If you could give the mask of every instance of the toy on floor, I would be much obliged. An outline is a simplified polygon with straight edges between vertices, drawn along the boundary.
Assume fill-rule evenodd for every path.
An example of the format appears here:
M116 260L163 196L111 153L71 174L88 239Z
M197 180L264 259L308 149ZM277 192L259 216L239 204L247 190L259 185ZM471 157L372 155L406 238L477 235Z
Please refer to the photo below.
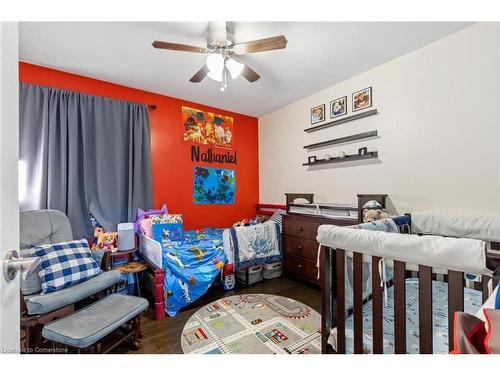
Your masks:
M232 264L228 264L224 266L221 276L222 274L222 285L224 290L226 291L234 289L236 284L236 281L234 273L234 268Z

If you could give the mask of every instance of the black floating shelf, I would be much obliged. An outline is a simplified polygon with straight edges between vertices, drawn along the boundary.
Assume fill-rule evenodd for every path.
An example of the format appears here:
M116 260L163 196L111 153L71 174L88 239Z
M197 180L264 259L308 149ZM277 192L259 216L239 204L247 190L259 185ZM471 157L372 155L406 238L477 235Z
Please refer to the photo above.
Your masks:
M352 155L347 155L343 158L338 158L338 157L327 160L323 159L319 159L314 162L310 163L303 163L303 166L308 166L323 165L327 164L345 162L362 160L376 158L378 157L378 151L373 151L363 155L354 154Z
M343 137L330 140L317 143L304 146L302 147L305 149L313 149L331 145L343 143L358 140L377 136L378 134L377 130L372 130L374 131L370 131L353 135Z
M326 123L305 129L303 130L306 132L312 132L333 126L365 117L377 114L379 110L375 109L359 113Z

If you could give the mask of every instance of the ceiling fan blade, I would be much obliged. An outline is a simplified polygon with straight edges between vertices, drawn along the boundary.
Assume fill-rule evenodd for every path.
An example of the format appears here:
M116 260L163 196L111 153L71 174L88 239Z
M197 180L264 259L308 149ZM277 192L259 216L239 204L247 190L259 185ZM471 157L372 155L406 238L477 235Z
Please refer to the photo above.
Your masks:
M286 48L287 41L284 35L279 36L273 37L248 42L238 43L233 46L233 53L240 55L259 52Z
M257 73L247 65L245 63L245 66L241 73L242 76L250 82L254 82L258 80L260 77L261 76Z
M209 71L207 65L204 65L190 80L190 82L195 83L201 82L207 75Z
M152 44L154 48L172 50L188 52L202 53L206 53L210 51L207 48L188 45L174 43L159 41L154 41Z

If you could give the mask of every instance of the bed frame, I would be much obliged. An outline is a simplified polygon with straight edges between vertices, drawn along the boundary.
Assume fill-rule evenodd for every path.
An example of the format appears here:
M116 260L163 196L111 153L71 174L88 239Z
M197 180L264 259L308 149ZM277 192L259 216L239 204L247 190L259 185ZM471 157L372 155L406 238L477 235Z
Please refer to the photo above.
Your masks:
M143 236L141 237L139 254L143 261L149 265L148 269L145 276L148 280L143 284L149 292L149 294L154 302L155 310L155 320L163 320L166 318L165 305L164 278L165 274L162 268L162 249L160 244L152 239ZM278 209L286 210L286 205L256 203L256 214L270 216Z
M346 251L339 249L334 250L328 247L322 246L321 252L322 260L321 276L322 288L321 305L322 327L322 354L332 353L345 354L345 349L345 263ZM419 295L419 344L420 354L433 354L432 292L432 280L437 279L430 266L418 265ZM412 277L412 271L406 270L406 265L403 261L394 260L393 284L394 288L394 329L395 337L394 348L395 354L406 354L406 278ZM363 322L362 267L363 257L362 253L353 252L353 305L352 312L353 320L354 354L363 354ZM373 354L383 354L383 290L380 284L380 277L377 267L380 257L372 256L372 294ZM464 310L464 290L465 284L463 272L449 271L444 277L444 281L448 284L448 324L449 343L453 343L453 322L454 312ZM482 282L474 282L474 289L482 290L482 300L484 304L490 293L489 283L492 277L482 275ZM500 265L500 257L499 253L487 251L487 264L490 269L497 269ZM329 349L327 342L330 329L337 327L337 348L336 352ZM500 250L500 244L496 242L491 242L491 250Z

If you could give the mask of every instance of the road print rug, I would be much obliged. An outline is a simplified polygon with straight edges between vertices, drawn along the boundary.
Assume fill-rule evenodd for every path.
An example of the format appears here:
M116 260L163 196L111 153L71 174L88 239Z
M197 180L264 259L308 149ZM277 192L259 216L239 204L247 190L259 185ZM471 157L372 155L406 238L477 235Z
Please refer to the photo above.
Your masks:
M295 300L281 296L264 294L246 294L226 297L206 305L190 317L183 329L181 340L183 352L187 354L228 354L232 353L243 354L321 354L320 315L310 307Z

